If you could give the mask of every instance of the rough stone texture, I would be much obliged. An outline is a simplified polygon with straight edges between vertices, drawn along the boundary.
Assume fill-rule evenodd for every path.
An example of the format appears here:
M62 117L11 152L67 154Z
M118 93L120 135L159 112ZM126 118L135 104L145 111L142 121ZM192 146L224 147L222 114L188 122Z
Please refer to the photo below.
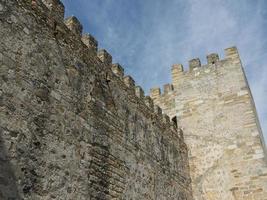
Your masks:
M267 174L266 151L261 129L258 121L255 107L237 50L233 47L225 50L226 58L220 61L217 54L211 54L207 57L209 65L201 66L198 59L194 59L190 61L190 68L189 72L184 72L182 65L174 65L172 69L172 74L174 90L162 93L157 89L152 89L151 96L156 104L162 107L164 113L168 114L173 119L177 118L179 125L183 128L185 141L189 149L189 155L190 171L192 182L193 196L195 200L267 200Z
M67 21L68 28L61 19L64 6L58 1L47 0L50 10L39 0L0 0L0 157L0 199L6 200L17 199L31 200L46 199L72 200L105 199L125 199L192 200L187 148L179 132L167 121L168 117L155 114L160 110L153 110L153 102L147 97L143 97L141 88L135 89L133 80L125 79L112 72L111 57L105 51L101 51L98 58L96 54L96 48L88 48L81 39L81 25L75 17ZM59 14L55 13L58 9Z

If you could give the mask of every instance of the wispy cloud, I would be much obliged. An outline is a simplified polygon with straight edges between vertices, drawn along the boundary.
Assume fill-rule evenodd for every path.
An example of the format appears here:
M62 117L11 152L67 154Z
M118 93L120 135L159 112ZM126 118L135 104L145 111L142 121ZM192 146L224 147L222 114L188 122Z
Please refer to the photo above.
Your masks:
M63 0L66 6L68 16L74 14L83 22L85 31L91 33L96 36L101 46L107 48L111 53L116 61L121 62L127 72L133 76L138 84L142 85L146 91L153 86L160 86L170 81L170 66L174 63L182 63L186 65L187 61L194 57L200 57L203 62L207 53L216 52L223 56L223 49L235 45L238 47L248 78L266 138L267 138L267 94L266 85L267 87L267 41L266 37L267 33L267 1L263 0L238 0L234 1L230 0L170 0L166 1L160 0L137 0L133 1L119 0L78 0L74 1L70 0Z

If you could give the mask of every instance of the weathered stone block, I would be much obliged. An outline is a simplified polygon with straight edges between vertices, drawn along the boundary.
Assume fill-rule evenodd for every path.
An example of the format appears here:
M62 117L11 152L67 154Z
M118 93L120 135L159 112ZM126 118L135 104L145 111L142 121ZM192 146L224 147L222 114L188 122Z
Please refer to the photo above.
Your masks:
M129 76L125 76L124 78L124 82L127 87L132 88L135 86L135 82L133 78L132 77L128 75Z
M82 40L85 45L90 49L91 49L95 52L97 52L98 47L98 43L96 39L90 34L85 34L82 36Z
M143 99L144 97L144 93L143 89L139 86L136 86L135 89L135 93L138 98Z
M71 30L73 34L78 35L76 36L81 37L82 32L83 28L83 27L79 21L75 16L70 16L72 17L68 17L65 21L66 26Z
M98 51L97 55L98 57L105 65L110 66L112 65L112 56L104 49L102 49Z
M196 68L197 68L201 67L201 63L199 58L196 58L189 61L189 70L192 71Z
M153 99L159 97L161 95L161 91L160 88L151 88L150 91L150 97Z
M208 64L214 64L218 62L219 60L219 55L215 53L213 53L208 55L207 56L207 60Z
M112 64L112 70L114 74L121 78L123 78L124 74L124 70L122 66L120 64L116 63L114 64Z
M164 87L164 94L167 94L173 91L173 85L171 84L165 84Z

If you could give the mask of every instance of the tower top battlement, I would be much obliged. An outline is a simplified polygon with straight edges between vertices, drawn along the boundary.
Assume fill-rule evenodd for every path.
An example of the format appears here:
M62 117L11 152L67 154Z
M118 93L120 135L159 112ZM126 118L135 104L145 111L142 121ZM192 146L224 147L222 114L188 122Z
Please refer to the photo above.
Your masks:
M189 60L188 71L185 71L183 65L181 64L173 64L171 68L172 83L170 84L165 84L163 87L164 91L162 94L160 87L154 87L150 89L150 96L154 99L162 95L168 94L172 91L174 86L177 86L177 84L181 79L184 76L192 76L194 77L199 75L202 73L208 73L208 72L216 69L216 67L221 66L221 63L228 62L240 62L240 59L238 51L236 47L231 47L224 50L225 54L225 58L220 60L218 55L217 53L213 53L206 55L207 63L208 64L202 65L200 59L196 58Z

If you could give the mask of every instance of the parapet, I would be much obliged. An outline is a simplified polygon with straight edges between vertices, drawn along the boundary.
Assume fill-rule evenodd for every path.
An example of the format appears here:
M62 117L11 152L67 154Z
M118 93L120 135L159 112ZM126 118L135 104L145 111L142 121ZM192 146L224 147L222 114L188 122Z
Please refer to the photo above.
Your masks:
M212 54L207 55L207 63L210 64L214 64L218 62L219 60L219 55L215 53L210 53Z
M173 91L173 85L171 84L165 84L164 87L164 94L168 94Z
M83 27L79 21L75 16L70 16L72 17L68 17L65 21L66 26L71 30L73 34L78 35L76 36L81 37L82 33Z
M159 124L163 125L164 127L169 128L174 131L177 132L177 130L171 128L171 122L169 116L163 114L162 110L159 106L154 104L153 99L149 96L145 96L144 94L144 90L139 86L135 86L135 82L133 78L131 76L127 75L128 76L123 77L124 84L125 84L127 88L132 89L132 91L134 91L135 96L139 98L137 99L141 99L139 100L145 103L144 104L153 114L153 118L159 122ZM121 65L117 64L113 64L112 68L117 68ZM159 92L159 88L155 89ZM117 72L113 73L116 75Z
M135 89L135 93L138 98L143 99L144 97L144 91L140 86L136 86Z
M96 39L90 34L87 33L83 35L81 39L82 39L83 43L90 49L92 49L96 54L98 47L98 43Z
M189 71L192 71L196 68L201 67L201 63L199 58L195 58L189 61Z
M167 115L162 114L162 110L159 106L155 105L152 99L156 100L162 95L160 88L155 88L151 89L151 97L148 96L144 97L144 93L143 89L139 86L135 86L135 82L131 76L124 76L124 70L122 66L117 63L112 65L112 57L106 50L102 49L97 52L98 45L97 40L93 36L89 34L84 34L82 37L82 32L83 28L80 22L76 17L72 16L65 20L65 24L71 32L75 35L90 49L97 53L97 56L104 65L109 66L112 71L114 75L122 79L125 85L132 90L136 97L143 101L149 110L153 111L155 117L156 115L158 119L162 119L163 124L167 125L172 127L173 131L177 131L177 125L172 122ZM52 15L48 14L47 16L51 16L58 20L62 20L64 17L64 5L58 0L42 0L51 11ZM176 64L172 66L172 74L173 84L168 84L164 85L164 94L170 94L173 90L173 85L175 85L182 76L188 74L184 70L183 64ZM236 47L226 48L225 51L226 59L231 59L240 58ZM196 69L201 67L200 59L196 58L189 61L189 73ZM212 53L207 56L207 61L208 65L213 65L219 62L219 57L217 53Z
M112 56L104 49L102 49L98 51L97 54L98 57L104 64L109 66L112 65Z
M127 87L132 88L135 86L135 82L133 78L132 77L128 75L129 76L126 76L123 78L124 82Z
M229 59L234 59L238 58L239 60L239 54L237 49L234 45L234 47L231 47L224 50L225 54L225 57Z
M162 127L170 128L170 124L172 123L167 115L163 115L162 110L159 106L155 105L152 98L144 95L144 90L139 86L135 86L135 81L130 75L124 76L124 70L122 66L118 63L112 64L112 56L104 49L98 50L98 42L92 35L88 34L83 34L82 36L83 27L79 20L74 16L68 17L63 22L64 16L64 5L58 0L36 0L38 4L34 7L36 11L42 11L42 12L46 18L46 21L50 27L55 31L55 38L65 34L69 37L64 37L65 42L69 38L71 42L75 42L73 47L78 47L82 52L86 47L96 54L95 58L98 58L99 62L98 64L102 63L101 67L108 66L107 72L112 71L114 75L113 77L118 76L116 77L120 78L115 80L120 81L125 84L124 89L129 88L128 92L132 95L135 95L134 102L138 102L138 105L142 108L146 107L150 112L145 114L149 114L153 120L157 120ZM168 93L168 92L173 90L173 86L170 84L164 86L164 93ZM151 92L156 96L160 96L161 94L160 88L156 88ZM174 70L183 71L182 65L174 67ZM47 12L49 8L50 12ZM56 20L62 20L60 22ZM36 10L41 9L43 10ZM112 76L108 77L111 78Z
M173 73L181 73L185 70L184 69L182 64L174 64L173 66L172 64L172 69L171 69Z
M162 110L159 106L154 104L153 99L149 96L145 96L144 94L144 90L139 86L135 86L135 82L133 78L131 76L127 75L128 76L123 77L124 84L125 84L127 88L135 90L134 91L135 96L139 99L144 102L144 104L153 114L153 118L158 121L161 126L163 126L167 128L169 128L173 131L177 132L177 129L175 129L171 128L171 123L169 116L168 116L165 114L163 114ZM113 64L112 68L118 68L119 64ZM160 88L156 88L157 91L160 92ZM114 74L116 75L116 70Z
M124 70L122 66L118 63L114 63L116 64L112 64L112 70L115 75L121 78L123 78L124 74Z
M185 75L189 74L194 71L201 68L201 62L199 58L196 58L189 60L189 70L185 72L182 64L174 64L171 69L172 81L172 83L174 86L178 84L180 79ZM239 55L238 51L236 47L231 47L224 50L225 54L225 59L220 60L219 55L216 53L211 53L206 56L207 61L207 65L204 66L216 66L220 61L229 60L235 60L238 62L240 62ZM152 95L155 96L157 95Z
M151 88L150 91L150 97L153 99L157 98L161 95L161 91L160 88Z
M238 51L236 47L232 47L225 49L225 59L221 60L220 59L218 54L216 53L211 53L206 56L207 60L207 64L203 66L201 66L201 62L199 58L195 58L190 60L189 63L189 70L185 72L182 64L176 64L172 65L171 71L172 75L172 83L170 84L165 84L163 88L164 88L164 91L162 95L160 88L161 87L157 87L150 89L150 96L154 101L155 102L167 101L172 97L168 96L167 97L164 95L168 95L173 94L174 90L174 88L178 87L181 81L189 81L190 78L196 77L200 75L208 73L214 69L223 66L218 63L222 63L226 61L229 62L240 62ZM202 68L206 70L199 70ZM183 78L186 77L186 79Z
M181 64L174 64L173 66L172 64L171 72L173 83L174 84L175 84L177 83L173 81L175 80L178 80L181 75L183 74L184 70L183 65Z

